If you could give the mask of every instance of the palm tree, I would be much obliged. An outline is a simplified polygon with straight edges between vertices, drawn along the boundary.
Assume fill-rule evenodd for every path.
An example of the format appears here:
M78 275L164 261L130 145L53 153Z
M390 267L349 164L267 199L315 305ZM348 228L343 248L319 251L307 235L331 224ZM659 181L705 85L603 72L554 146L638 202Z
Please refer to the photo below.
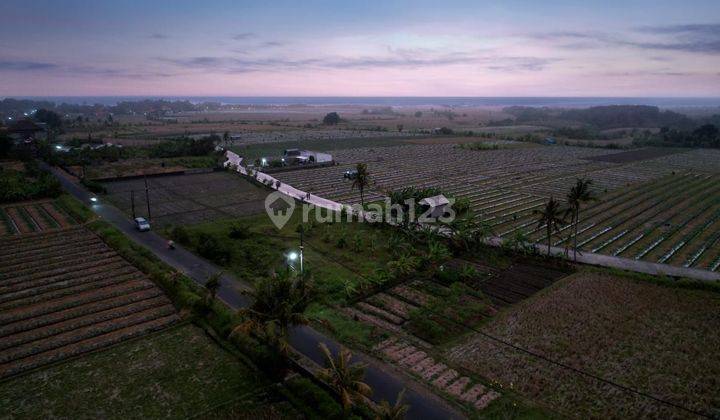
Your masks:
M414 273L417 269L420 263L419 258L409 253L404 253L406 254L399 255L396 260L390 261L387 263L387 267L388 271L392 273L396 277L401 278L406 277Z
M205 287L210 295L208 295L209 299L208 304L210 304L214 301L221 284L221 278L223 273L224 272L220 271L216 273L209 276L205 284Z
M476 218L471 212L464 217L455 219L447 225L451 232L451 238L456 247L465 251L469 251L483 242L486 238L490 237L494 234L491 225L487 221Z
M566 223L563 219L563 211L559 202L552 197L551 197L543 210L535 210L534 213L538 215L537 222L538 220L538 229L544 226L546 227L548 256L550 255L551 241L552 234L558 231L561 224Z
M435 267L440 264L452 257L452 254L448 248L442 243L438 240L432 240L428 245L427 259L433 267Z
M289 348L287 340L288 329L292 326L308 324L308 320L304 313L311 300L311 286L305 276L296 277L282 271L269 278L264 278L257 282L254 291L246 291L245 294L251 296L253 300L251 306L238 310L243 321L233 332L253 333L266 343L278 350L281 355L286 356Z
M577 238L581 207L584 203L594 199L591 189L590 188L593 180L577 179L575 184L567 195L567 200L569 206L566 213L571 215L571 222L573 226L573 240L574 260L577 260Z
M367 169L367 165L363 163L358 163L356 167L356 176L352 183L351 190L356 188L359 190L361 199L361 204L364 208L364 189L370 185L370 175Z
M384 400L378 405L375 420L401 420L405 419L409 406L401 403L404 398L405 388L399 392L394 405L390 405L388 401Z
M326 362L326 368L320 370L318 374L319 378L327 383L338 395L346 416L354 405L364 397L369 397L372 393L371 387L362 381L365 373L365 366L360 364L351 364L352 353L346 348L341 348L337 358L334 358L325 343L320 343L319 347L325 356Z

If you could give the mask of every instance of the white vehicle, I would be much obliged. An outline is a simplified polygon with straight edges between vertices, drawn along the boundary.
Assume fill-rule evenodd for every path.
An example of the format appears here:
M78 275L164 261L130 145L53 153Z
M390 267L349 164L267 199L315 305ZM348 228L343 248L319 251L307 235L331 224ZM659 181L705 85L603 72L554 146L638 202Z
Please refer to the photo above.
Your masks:
M150 225L148 221L144 218L142 217L138 217L134 219L136 227L137 230L141 232L148 231L150 230Z

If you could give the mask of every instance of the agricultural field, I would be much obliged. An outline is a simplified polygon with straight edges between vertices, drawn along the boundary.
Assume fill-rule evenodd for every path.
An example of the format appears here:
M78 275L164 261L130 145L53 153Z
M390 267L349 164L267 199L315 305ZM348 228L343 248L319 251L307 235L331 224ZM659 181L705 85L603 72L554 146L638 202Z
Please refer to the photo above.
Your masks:
M190 170L195 169L210 169L216 166L216 158L212 156L187 156L189 157L169 158L164 159L154 158L132 158L119 160L115 162L103 162L90 165L85 168L85 177L90 180L99 180L111 178L129 177L170 173ZM83 172L82 166L68 166L67 169L72 173L80 176Z
M0 335L0 378L6 377L102 348L170 326L179 320L174 307L160 289L143 274L110 248L94 233L81 225L52 231L26 234L4 239L0 244Z
M687 418L701 416L714 417L720 413L720 386L717 380L720 374L720 365L714 351L720 344L716 332L720 325L720 300L715 292L681 289L587 269L569 276L530 298L502 311L479 328L480 333L470 335L444 352L444 356L458 366L496 382L503 387L549 405L560 412L586 417L621 418ZM571 369L576 369L595 377L588 376Z
M454 259L444 264L441 272L433 278L411 280L360 300L345 309L347 314L369 324L397 333L409 334L429 346L440 345L468 332L467 328L482 323L504 308L528 298L571 272L571 267L554 266L540 261L509 260L501 264L490 264L459 259Z
M346 204L360 203L359 191L351 189L352 182L343 179L342 173L360 162L367 163L373 184L365 193L366 201L381 200L390 192L409 186L436 187L447 193L468 199L477 216L490 223L496 236L508 237L521 233L543 244L542 230L536 228L534 211L541 208L551 196L562 201L577 178L591 179L593 192L597 200L587 204L581 212L578 243L582 250L675 265L716 271L720 266L720 219L719 206L720 154L717 150L649 149L627 151L558 146L544 146L506 150L477 150L446 144L427 144L413 146L351 149L334 152L339 166L280 173L276 178L299 189ZM570 228L567 224L553 241L553 245L565 245Z
M397 126L402 125L405 132L446 126L459 130L476 130L491 119L510 117L496 107L464 108L460 109L443 106L423 106L379 107L352 105L315 106L291 105L287 106L237 106L231 110L178 112L168 117L166 121L145 119L143 115L116 115L114 125L105 125L103 121L69 128L61 139L86 138L90 132L94 136L116 144L133 145L149 144L163 137L191 135L223 134L226 130L232 134L242 136L244 143L254 142L281 141L288 138L300 140L358 138L377 135L378 126L389 136L408 135L399 131ZM330 112L338 112L343 120L336 127L326 127L321 124L323 116ZM514 132L534 131L545 127L491 127L492 131L505 131L509 128Z
M55 230L69 227L78 223L59 206L57 202L52 200L37 200L35 201L28 201L5 205L0 206L0 237L7 235L14 235Z
M233 409L250 418L300 418L299 414L272 390L272 385L235 356L216 344L203 330L191 324L181 325L95 353L0 383L0 404L3 408L3 418L77 418L80 412L83 418L121 419L143 417L185 418L199 416L230 418Z
M235 175L223 172L147 177L150 201L151 222L162 226L190 224L219 219L236 217L264 212L264 201L267 191ZM136 216L148 217L145 193L145 181L141 179L110 182L104 184L108 192L107 199L128 215L132 214L131 191L134 191Z

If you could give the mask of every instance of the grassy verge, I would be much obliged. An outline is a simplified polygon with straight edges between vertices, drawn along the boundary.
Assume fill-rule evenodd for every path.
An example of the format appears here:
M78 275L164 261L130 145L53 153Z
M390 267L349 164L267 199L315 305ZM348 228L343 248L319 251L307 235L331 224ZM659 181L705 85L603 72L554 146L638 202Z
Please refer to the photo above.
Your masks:
M334 334L344 342L363 349L369 349L383 336L373 329L348 317L337 308L346 305L371 284L371 280L379 270L383 270L390 259L387 240L378 228L354 223L333 223L311 226L306 224L304 238L304 269L311 272L316 292L316 303L309 308L308 315L320 327ZM236 219L211 222L184 228L168 228L166 234L201 255L226 268L238 277L252 284L259 278L267 276L275 269L286 269L286 253L299 249L299 235L296 231L300 219L297 212L284 228L278 232L265 214Z

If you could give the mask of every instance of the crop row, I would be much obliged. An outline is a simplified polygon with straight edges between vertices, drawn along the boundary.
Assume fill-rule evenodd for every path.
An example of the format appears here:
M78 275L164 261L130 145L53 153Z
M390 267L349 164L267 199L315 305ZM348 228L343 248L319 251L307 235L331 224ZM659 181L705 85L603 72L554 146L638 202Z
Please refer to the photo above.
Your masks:
M50 230L69 226L75 224L70 217L61 210L51 201L37 201L13 205L6 205L0 209L0 235L27 233Z
M166 326L178 320L174 307L158 288L140 272L107 246L94 234L82 227L14 237L0 245L0 318L0 377L5 376L98 348Z

